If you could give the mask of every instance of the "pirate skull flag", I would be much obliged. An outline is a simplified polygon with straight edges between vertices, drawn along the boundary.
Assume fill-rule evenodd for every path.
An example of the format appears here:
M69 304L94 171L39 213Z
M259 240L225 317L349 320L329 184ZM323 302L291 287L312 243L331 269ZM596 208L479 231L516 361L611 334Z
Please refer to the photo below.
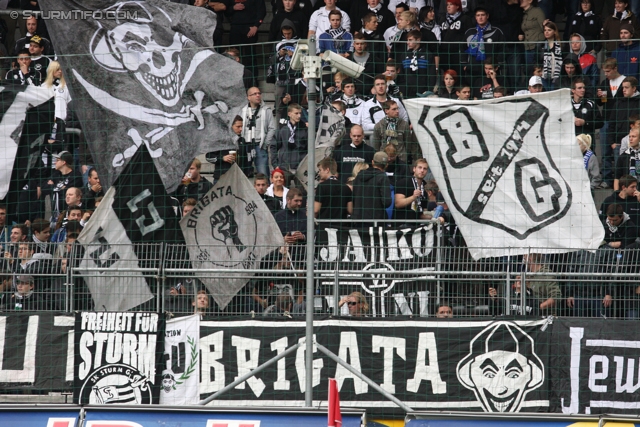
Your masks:
M568 89L552 92L473 102L433 98L407 100L406 105L423 152L427 157L447 203L475 259L486 257L525 253L531 248L542 248L539 252L555 253L578 249L596 249L603 240L604 231L596 212L582 155L575 140L574 119Z
M240 64L215 52L211 47L212 36L216 25L215 15L203 9L159 0L113 2L102 0L45 0L39 4L43 11L54 10L65 12L75 10L93 11L93 19L77 20L69 12L70 19L51 20L47 25L72 92L78 114L103 182L110 186L140 145L146 145L169 192L175 190L187 164L199 153L233 147L233 136L230 131L230 122L246 99L242 79L243 72Z

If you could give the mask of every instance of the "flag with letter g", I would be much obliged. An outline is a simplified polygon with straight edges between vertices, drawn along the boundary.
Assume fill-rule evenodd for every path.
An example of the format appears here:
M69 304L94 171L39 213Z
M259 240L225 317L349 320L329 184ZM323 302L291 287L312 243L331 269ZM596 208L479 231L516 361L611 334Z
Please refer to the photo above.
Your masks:
M329 379L328 404L328 427L342 427L342 419L340 407L339 391L338 391L336 379Z

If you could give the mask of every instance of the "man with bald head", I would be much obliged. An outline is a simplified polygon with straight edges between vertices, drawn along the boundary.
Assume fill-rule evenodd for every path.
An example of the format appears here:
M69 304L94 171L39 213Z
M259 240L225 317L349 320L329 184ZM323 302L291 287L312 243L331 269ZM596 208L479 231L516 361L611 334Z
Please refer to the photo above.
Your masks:
M356 163L362 162L370 164L375 153L374 149L368 145L364 143L364 131L361 125L353 125L350 132L350 140L345 142L340 146L334 150L333 156L337 164L339 177L344 184L350 176Z
M246 142L255 148L255 167L257 172L269 176L268 160L269 158L268 153L269 147L275 135L276 129L272 110L263 103L261 90L257 87L250 87L247 92L248 105L243 108L241 115L243 121L242 136Z

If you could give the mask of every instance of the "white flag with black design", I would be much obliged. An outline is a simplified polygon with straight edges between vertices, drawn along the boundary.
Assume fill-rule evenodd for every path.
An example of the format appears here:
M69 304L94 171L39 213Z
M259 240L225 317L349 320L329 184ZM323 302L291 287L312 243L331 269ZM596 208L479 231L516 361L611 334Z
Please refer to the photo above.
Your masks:
M251 183L235 163L227 173L223 175L213 188L201 198L195 208L180 222L193 266L197 269L257 269L262 258L285 243L283 237L273 216ZM199 278L205 285L214 298L220 309L224 309L237 293L250 280L252 273L214 273L206 274L198 271Z
M340 140L344 135L346 131L345 126L345 118L343 114L329 103L327 102L322 109L322 111L316 135L316 146L330 145L334 147L340 145Z
M180 244L183 240L177 217L150 155L146 147L142 146L107 193L78 238L84 252L80 266L80 271L91 293L96 310L105 311L125 311L135 307L153 298L153 294L143 272L152 277L160 267L161 255L159 244L163 243ZM178 261L171 252L169 261Z
M166 324L165 341L165 365L162 374L162 389L160 395L160 404L167 405L196 405L199 400L199 383L200 367L199 346L200 314L168 320Z
M214 51L212 47L213 33L217 24L215 14L204 9L163 0L125 1L83 0L42 0L39 4L41 10L56 11L71 15L78 10L94 13L91 19L57 19L47 21L47 29L51 35L75 103L77 113L90 148L103 186L110 186L141 144L147 146L168 191L172 192L180 183L185 167L198 154L234 147L235 136L230 129L231 121L247 101L242 78L244 69L241 64Z
M557 253L580 249L597 249L604 237L604 229L598 218L581 152L576 141L569 89L557 91L481 101L461 101L438 98L419 98L405 101L416 134L450 210L465 239L474 259L530 252Z
M333 145L324 145L320 146L316 146L315 153L315 171L314 175L315 179L315 188L319 183L320 179L317 164L319 161L327 157L331 156L333 151L334 147ZM301 161L296 171L296 178L300 181L303 186L305 191L307 191L308 179L308 155L305 155Z

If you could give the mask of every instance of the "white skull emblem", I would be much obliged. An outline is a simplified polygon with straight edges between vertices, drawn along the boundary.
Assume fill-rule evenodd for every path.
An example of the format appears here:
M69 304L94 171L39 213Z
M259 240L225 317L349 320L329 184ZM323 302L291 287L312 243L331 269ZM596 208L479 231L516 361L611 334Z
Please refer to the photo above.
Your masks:
M180 77L181 63L180 54L183 47L183 36L179 33L173 33L173 38L168 40L156 40L157 34L153 34L149 26L131 23L124 23L109 31L107 38L112 46L113 51L120 55L122 65L128 70L132 72L140 83L163 104L167 106L174 106L179 100L182 94Z

